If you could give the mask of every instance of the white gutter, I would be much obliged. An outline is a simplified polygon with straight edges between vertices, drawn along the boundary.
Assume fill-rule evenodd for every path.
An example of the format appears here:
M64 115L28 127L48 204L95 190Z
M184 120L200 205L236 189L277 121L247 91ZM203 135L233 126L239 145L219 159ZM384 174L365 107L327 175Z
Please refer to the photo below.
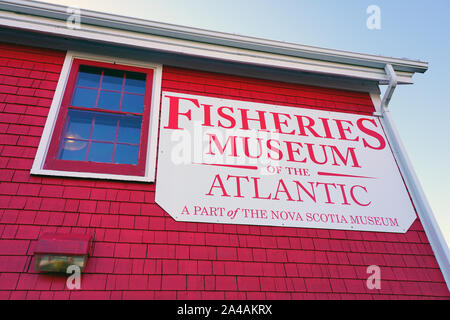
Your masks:
M388 75L389 81L388 87L382 100L382 109L387 110L391 99L396 88L398 83L398 78L391 64L387 64L385 68L386 74Z
M388 81L384 69L385 64L391 64L398 74L399 84L411 84L414 73L424 73L428 68L428 63L419 61L386 57L308 46L212 31L157 22L86 10L81 10L81 30L67 28L66 22L70 15L67 11L67 7L35 1L18 0L0 1L0 26L35 32L42 32L52 35L120 45L202 57L206 57L240 63L252 64L282 69L286 69L371 80L384 84Z
M379 106L379 112L380 120L385 132L409 192L423 227L427 236L448 288L450 291L450 255L448 246L435 218L432 210L411 163L399 134L395 126L388 106L397 84L397 76L392 66L388 64L385 69L387 75L390 80L389 85Z

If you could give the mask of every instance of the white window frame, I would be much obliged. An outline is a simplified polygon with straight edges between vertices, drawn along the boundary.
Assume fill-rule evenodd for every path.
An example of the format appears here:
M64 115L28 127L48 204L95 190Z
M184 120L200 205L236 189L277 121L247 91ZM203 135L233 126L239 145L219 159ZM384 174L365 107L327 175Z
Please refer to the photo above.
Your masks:
M72 51L68 51L65 58L49 112L38 148L31 170L31 174L38 175L84 178L148 182L155 182L156 173L157 141L159 121L162 74L162 64L157 64L106 56L95 55L81 52ZM103 62L152 69L154 73L153 77L151 106L150 111L147 153L145 169L145 176L122 175L103 173L80 172L56 170L51 170L43 168L51 140L65 90L74 59L79 59Z

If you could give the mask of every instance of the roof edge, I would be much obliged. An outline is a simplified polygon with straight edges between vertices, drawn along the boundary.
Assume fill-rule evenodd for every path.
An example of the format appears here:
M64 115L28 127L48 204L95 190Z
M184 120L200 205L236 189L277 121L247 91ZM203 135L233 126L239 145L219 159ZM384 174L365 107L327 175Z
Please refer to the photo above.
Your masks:
M363 67L382 69L388 64L392 65L395 71L414 73L425 73L428 68L428 63L424 62L401 58L395 58L316 47L239 35L171 24L134 18L82 9L81 22L83 24L145 34L222 46L243 49L299 58L338 63ZM46 18L67 21L71 14L65 6L35 1L21 0L9 0L0 2L0 10Z

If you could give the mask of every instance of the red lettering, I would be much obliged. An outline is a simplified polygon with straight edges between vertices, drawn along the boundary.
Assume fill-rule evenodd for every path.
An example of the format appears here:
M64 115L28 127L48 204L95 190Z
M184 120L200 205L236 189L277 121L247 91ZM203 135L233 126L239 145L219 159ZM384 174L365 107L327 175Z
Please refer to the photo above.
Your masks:
M203 126L213 127L212 123L211 122L211 111L212 105L208 105L202 104L202 105L204 108L204 121L202 125Z
M314 144L310 144L308 143L306 144L307 146L308 152L311 159L314 163L321 165L326 164L328 160L326 149L326 145L320 145L322 148L324 158L325 159L321 162L318 161L314 152Z
M315 192L314 183L312 182L307 182L310 184L311 188L311 192L310 192L298 181L292 181L296 184L297 188L298 197L298 201L303 202L303 201L300 194L300 187L310 198L310 199L316 202L316 196Z
M324 138L334 139L334 138L331 132L330 127L328 121L330 120L327 118L319 118L322 122L325 132L325 136Z
M226 191L223 183L219 174L218 173L215 177L211 187L209 191L206 195L209 196L213 196L212 191L213 189L218 188L222 191L222 197L230 197ZM216 185L216 180L218 184L218 186L216 186Z
M336 158L335 156L336 154L346 167L350 156L353 164L352 167L356 167L361 168L359 164L356 155L355 150L356 149L351 147L347 148L347 153L345 159L344 157L336 146L334 146L330 145L334 162L333 165L338 166L340 165L336 162Z
M275 196L273 199L274 200L280 200L278 197L278 195L281 191L281 193L285 193L287 198L287 201L294 201L294 200L289 193L289 192L283 180L281 179L280 179L278 184ZM281 186L282 188L279 187Z
M371 123L377 128L377 124L375 120L371 119L363 118L361 118L357 120L357 127L364 133L374 138L379 141L379 146L373 146L369 144L365 138L362 139L364 147L367 147L376 150L383 150L386 146L386 142L384 138L378 133L364 126L364 121L367 121Z
M237 195L234 197L239 198L243 198L242 194L241 193L241 182L240 184L241 179L245 179L248 183L249 180L247 176L236 176L228 175L227 180L229 180L231 178L235 178L236 180L236 185Z
M281 125L283 125L287 127L289 126L287 120L284 121L280 121L280 116L284 116L288 118L288 119L292 119L291 118L289 114L279 113L272 112L273 118L274 119L275 131L276 133L293 135L294 133L295 135L295 130L293 130L289 132L283 132Z
M304 136L308 136L305 129L309 129L307 130L314 136L318 138L322 138L322 136L317 133L313 128L314 124L315 126L315 121L311 118L307 116L300 115L296 115L297 120L300 132L299 135ZM308 120L308 124L303 123L303 119L307 119Z
M270 196L264 197L260 197L259 193L258 180L262 179L261 178L253 177L250 178L253 179L254 183L254 191L255 197L254 195L253 199L262 199L267 200L271 199L271 194L268 195Z
M258 151L257 155L250 155L249 149L249 145L248 140L251 138L249 137L242 137L244 146L244 153L248 158L257 159L261 157L262 155L262 139L260 138L256 138L258 145Z
M330 186L334 186L332 187L336 188L336 185L333 183L322 183L318 182L317 181L316 186L323 185L326 191L327 198L327 202L324 203L333 204L335 203L331 201L331 199L330 192L328 187Z
M345 185L341 184L337 184L337 186L339 186L341 190L343 199L345 201L341 204L344 205L351 205L347 200L347 198L345 192Z
M231 123L227 126L225 126L219 119L218 126L222 128L229 129L234 128L236 125L236 120L233 118L234 117L223 112L224 108L226 110L230 110L232 114L233 113L233 109L230 107L223 106L219 108L218 109L218 115L222 118L230 122Z
M350 190L350 194L353 201L357 204L361 206L369 206L371 203L371 201L365 204L362 203L357 200L354 193L354 189L357 188L357 187L363 189L367 194L367 189L365 187L357 185L354 185Z
M273 139L269 139L266 144L267 144L267 146L268 150L275 152L279 155L278 156L277 158L274 157L268 152L268 158L272 160L278 161L282 159L283 155L282 151L278 148L281 146L280 141ZM278 147L276 147L272 146L272 142L276 142L278 145Z
M224 146L222 146L220 142L218 140L216 135L214 134L207 133L210 139L209 140L209 151L207 154L211 155L215 155L215 154L212 150L212 142L214 142L216 147L221 155L223 155L227 146L229 142L231 146L230 156L235 157L237 157L236 144L236 136L229 136Z
M258 118L250 118L248 117L248 113L249 109L238 109L241 111L242 129L245 130L250 130L249 127L249 121L255 121L259 123L260 127L261 128L257 131L268 131L267 128L265 119L265 115L266 111L257 111L258 115Z
M304 163L307 161L306 157L302 160L296 160L294 157L294 153L300 155L300 149L297 148L295 151L292 146L294 144L301 146L299 147L303 147L301 143L297 142L295 142L285 141L285 143L287 148L288 156L288 160L286 161L295 162L299 162Z
M346 136L346 132L350 133L351 134L352 133L351 128L352 125L353 127L353 123L351 121L343 120L333 119L336 123L340 136L340 140L353 141L358 141L359 139L359 137L357 137L353 139L351 139ZM343 127L343 123L346 123L350 125L350 126L345 128Z
M191 120L191 109L190 109L186 112L180 112L179 107L179 103L181 99L189 101L191 101L196 107L201 108L197 99L186 98L182 97L170 96L165 96L170 99L168 125L163 128L167 129L180 130L184 130L183 128L179 128L179 116L184 116Z

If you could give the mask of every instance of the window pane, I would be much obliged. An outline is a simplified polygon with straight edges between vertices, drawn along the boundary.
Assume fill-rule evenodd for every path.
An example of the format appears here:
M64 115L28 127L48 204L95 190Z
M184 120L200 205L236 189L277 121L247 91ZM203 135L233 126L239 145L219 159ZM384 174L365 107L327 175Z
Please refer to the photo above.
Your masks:
M91 108L95 107L96 100L97 96L97 90L93 89L76 88L73 95L72 100L72 105L74 106Z
M60 159L65 160L84 161L86 153L88 143L89 142L70 139L65 139L62 145L60 153Z
M98 115L95 119L94 127L92 136L92 140L111 141L112 143L115 139L118 118L114 116L109 116L111 117L106 116Z
M105 69L103 78L102 83L102 89L113 90L121 91L123 86L124 71L108 69Z
M122 110L123 112L142 113L143 111L144 100L144 96L142 95L124 94L123 99L122 106Z
M88 156L88 161L97 162L109 163L112 162L112 158L113 150L114 145L111 143L104 143L92 142L91 145Z
M114 167L123 168L119 165L137 165L139 161L139 155L143 122L144 103L148 73L142 72L127 71L123 66L105 65L99 66L79 65L78 73L73 88L67 93L72 93L71 102L63 107L67 112L62 135L59 141L52 142L52 151L55 142L60 146L56 156L61 160L67 160L92 163L79 164L81 168L102 172L104 166L105 171L118 172ZM64 162L55 162L55 167L64 167ZM58 133L61 127L58 122Z
M99 85L101 74L101 69L99 68L87 66L80 66L80 70L78 76L77 82L77 86L79 86L97 88L99 87Z
M121 93L116 92L102 91L101 91L98 104L97 107L102 109L119 111L119 109L121 97Z
M145 86L146 74L137 73L131 72L127 72L126 77L125 88L124 92L129 92L143 94L145 93Z
M79 111L75 110L69 110L67 119L68 123L67 128L65 135L65 138L74 139L89 139L92 123L92 115L88 112Z
M118 134L118 142L127 143L140 144L141 126L141 121L142 123L141 117L123 117L120 121L119 129Z
M121 164L137 164L138 162L138 158L139 148L138 146L126 145L118 144L117 143L115 156L114 163Z

